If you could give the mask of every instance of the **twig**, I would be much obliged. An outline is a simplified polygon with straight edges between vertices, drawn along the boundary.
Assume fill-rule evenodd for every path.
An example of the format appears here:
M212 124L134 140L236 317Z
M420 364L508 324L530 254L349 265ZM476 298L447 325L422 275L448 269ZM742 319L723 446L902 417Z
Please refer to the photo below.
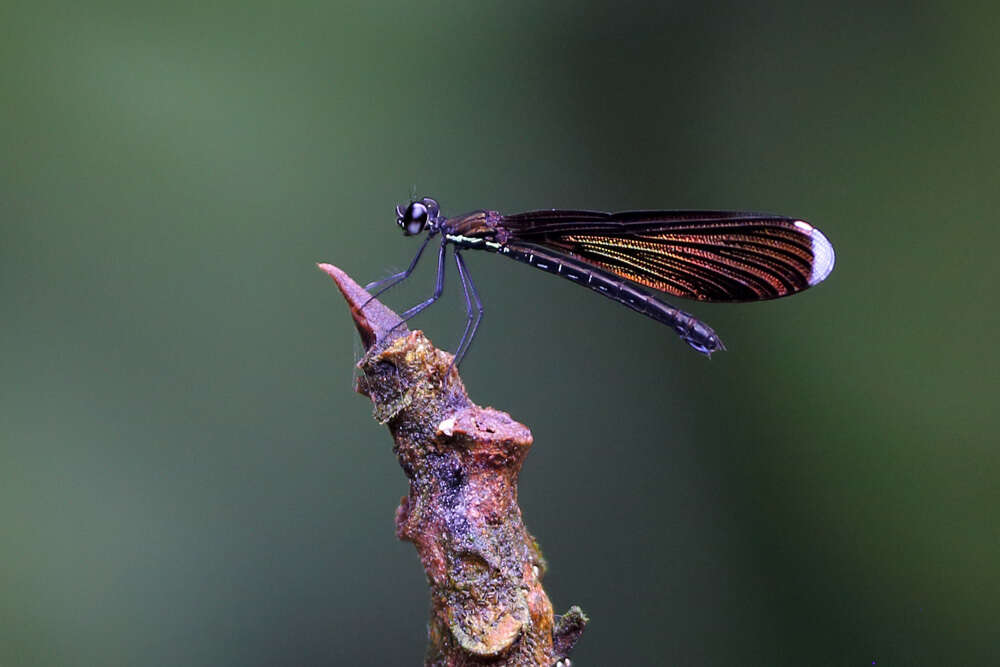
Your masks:
M533 439L529 430L503 412L471 403L456 369L451 367L452 355L435 348L421 331L410 331L393 311L374 299L343 272L328 263L318 266L334 279L344 296L366 349L356 390L372 399L375 419L387 425L395 441L394 451L411 487L396 512L396 537L414 543L426 573L432 599L426 666L534 666L569 665L568 656L588 620L576 606L557 618L541 583L547 565L535 540L525 528L517 501L517 478Z

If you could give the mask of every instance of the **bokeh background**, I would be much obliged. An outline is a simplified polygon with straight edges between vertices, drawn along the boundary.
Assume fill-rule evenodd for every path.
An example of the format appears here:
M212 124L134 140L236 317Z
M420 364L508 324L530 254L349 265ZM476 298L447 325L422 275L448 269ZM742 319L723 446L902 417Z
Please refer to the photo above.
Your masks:
M730 350L706 361L662 327L572 284L491 255L467 255L489 311L462 373L475 401L504 409L533 429L536 442L521 479L521 505L551 564L546 586L558 611L579 603L593 620L573 657L577 665L989 665L1000 652L1000 496L997 215L1000 206L1000 12L993 3L487 2L4 2L0 17L0 665L413 665L422 662L428 601L413 545L395 541L391 518L406 483L366 399L352 392L352 367L361 349L339 293L313 263L330 260L366 283L407 265L417 246L394 226L393 206L416 193L438 197L446 214L481 208L746 208L805 217L821 227L837 247L837 268L825 284L793 299L750 305L687 305L719 331ZM455 347L465 318L453 265L444 299L415 322L443 348ZM403 309L431 292L431 260L385 301Z

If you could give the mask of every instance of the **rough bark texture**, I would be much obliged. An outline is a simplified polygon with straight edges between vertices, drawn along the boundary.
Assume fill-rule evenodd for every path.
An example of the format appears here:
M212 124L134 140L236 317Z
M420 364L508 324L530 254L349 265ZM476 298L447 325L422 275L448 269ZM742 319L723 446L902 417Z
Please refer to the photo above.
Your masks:
M477 665L510 666L569 664L568 655L588 620L577 606L557 618L541 583L547 566L537 543L525 528L517 501L517 478L532 441L531 432L502 411L476 406L468 397L457 371L451 367L452 355L435 348L420 331L409 331L395 313L374 299L343 272L329 264L318 266L334 279L348 303L367 352L358 365L362 373L356 389L373 400L375 418L388 427L394 439L394 452L411 485L396 512L396 536L415 544L430 586L431 608L426 665L443 666Z

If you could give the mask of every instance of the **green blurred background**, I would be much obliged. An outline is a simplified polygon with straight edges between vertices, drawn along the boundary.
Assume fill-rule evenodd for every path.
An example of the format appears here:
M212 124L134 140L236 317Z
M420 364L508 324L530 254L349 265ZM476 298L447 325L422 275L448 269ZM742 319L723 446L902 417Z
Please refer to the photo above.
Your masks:
M520 481L523 515L551 561L546 585L558 611L579 603L593 618L573 657L576 665L989 665L1000 652L1000 498L997 215L1000 205L1000 12L994 3L416 3L4 2L0 19L0 665L415 665L422 660L428 602L423 574L412 545L394 540L392 517L406 483L366 399L352 392L352 366L361 349L340 294L313 263L332 261L365 283L406 266L417 246L394 225L393 206L416 192L438 198L447 214L478 208L747 208L802 216L821 227L837 248L837 268L825 284L796 298L759 304L690 307L718 330L730 349L708 362L663 327L576 286L495 256L466 255L489 311L462 372L474 400L503 409L532 428L536 442ZM465 318L453 265L444 300L416 321L441 347L455 348ZM403 309L431 292L432 260L385 301Z

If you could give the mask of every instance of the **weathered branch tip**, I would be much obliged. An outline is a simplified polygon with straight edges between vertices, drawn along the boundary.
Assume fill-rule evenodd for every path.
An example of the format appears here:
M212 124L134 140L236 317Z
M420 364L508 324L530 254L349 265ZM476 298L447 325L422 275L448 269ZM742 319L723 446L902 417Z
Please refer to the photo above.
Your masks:
M409 492L396 511L396 535L414 543L426 573L431 594L431 614L425 666L546 666L564 663L588 620L577 606L557 619L541 583L547 566L536 542L524 526L517 500L517 476L533 440L530 431L503 412L473 404L452 364L453 355L435 348L422 332L409 330L396 313L376 300L339 268L323 263L317 266L333 278L346 300L367 352L358 365L361 373L356 390L372 399L375 419L387 425L395 441L394 452L409 481Z

